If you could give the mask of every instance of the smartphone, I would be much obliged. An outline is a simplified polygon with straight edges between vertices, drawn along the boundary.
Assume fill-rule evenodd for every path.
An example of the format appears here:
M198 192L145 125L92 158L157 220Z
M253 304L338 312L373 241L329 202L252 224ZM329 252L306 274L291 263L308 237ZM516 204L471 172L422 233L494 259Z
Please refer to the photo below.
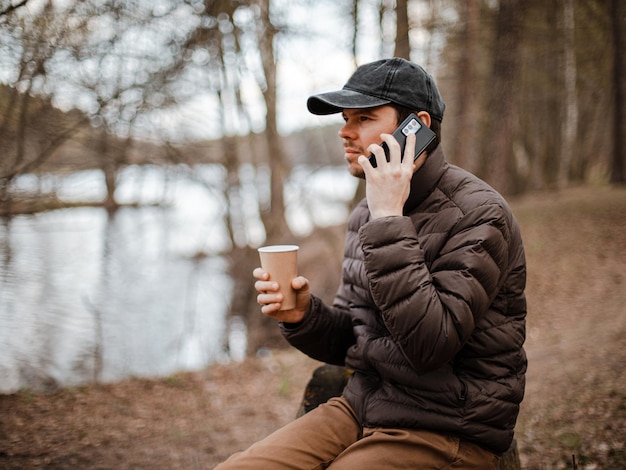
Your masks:
M435 133L418 118L413 112L404 120L394 132L393 135L400 144L401 152L403 156L407 136L412 133L416 135L416 139L414 161L421 154L436 137ZM390 161L389 150L387 145L384 141L381 145L384 150L387 161ZM370 154L369 160L373 167L377 167L376 158L374 154Z

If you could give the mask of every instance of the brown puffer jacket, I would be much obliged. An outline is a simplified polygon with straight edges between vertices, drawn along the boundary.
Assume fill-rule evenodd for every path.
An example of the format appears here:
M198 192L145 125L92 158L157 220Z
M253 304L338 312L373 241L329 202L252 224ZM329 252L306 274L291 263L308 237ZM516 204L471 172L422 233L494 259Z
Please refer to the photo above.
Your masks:
M413 178L404 216L370 220L366 202L360 203L349 219L341 284L332 308L313 296L309 312L300 324L282 324L283 334L291 344L315 359L334 364L344 364L355 370L343 394L366 427L399 427L430 430L464 438L496 453L506 452L511 442L525 383L526 359L524 351L526 304L524 292L526 272L524 252L519 228L507 204L499 194L479 179L460 168L447 164L439 146Z

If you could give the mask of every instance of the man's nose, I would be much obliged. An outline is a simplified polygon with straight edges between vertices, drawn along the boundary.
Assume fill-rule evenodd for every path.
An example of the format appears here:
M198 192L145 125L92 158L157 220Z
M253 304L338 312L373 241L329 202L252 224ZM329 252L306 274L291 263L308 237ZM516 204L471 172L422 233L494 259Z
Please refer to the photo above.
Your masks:
M345 139L353 139L354 137L354 132L353 128L350 124L346 122L339 130L338 134L340 138Z

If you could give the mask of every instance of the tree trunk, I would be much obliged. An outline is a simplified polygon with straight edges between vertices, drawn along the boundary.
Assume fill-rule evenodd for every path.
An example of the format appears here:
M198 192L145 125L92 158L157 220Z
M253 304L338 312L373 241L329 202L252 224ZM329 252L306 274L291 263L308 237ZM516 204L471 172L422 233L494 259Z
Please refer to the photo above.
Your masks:
M252 270L260 264L256 249L249 247L245 231L243 203L241 196L241 182L239 177L240 163L240 156L236 137L226 137L222 139L223 145L223 163L227 171L227 185L225 197L227 202L226 217L226 224L232 246L228 254L229 262L229 274L232 284L232 294L227 318L231 320L238 316L244 318L248 332L247 341L247 347L248 353L253 354L261 347L275 347L281 343L282 338L276 325L276 321L262 314L256 300L257 293L253 286L254 280L252 276Z
M351 46L352 58L355 69L358 65L357 58L357 47L358 27L359 5L359 0L352 0L351 9L350 13L353 23L353 27L351 41Z
M100 145L98 151L98 155L105 180L106 191L107 191L104 203L104 208L110 213L117 211L118 205L114 195L117 187L117 166L116 159L110 154L108 140L110 139L104 126L101 128Z
M474 164L470 151L475 147L469 143L475 142L475 118L478 114L477 110L476 77L475 64L478 53L478 28L480 17L480 7L477 0L467 0L463 2L465 13L465 25L461 40L461 55L458 67L459 84L458 99L458 129L454 138L454 147L452 157L454 163L473 172Z
M562 7L563 39L562 37L564 63L563 69L564 79L563 96L565 112L561 127L562 140L557 183L561 188L568 184L570 177L571 164L576 147L576 143L578 123L578 105L576 89L577 74L575 44L575 21L573 0L565 0Z
M542 81L543 85L539 89L541 94L535 106L536 113L524 112L521 117L525 122L523 134L525 140L524 147L528 150L530 163L529 182L526 189L537 190L551 188L556 184L558 172L558 158L560 154L561 142L561 133L544 131L553 127L558 123L562 121L561 114L563 107L562 103L563 95L557 88L558 84L562 83L560 72L562 68L560 61L563 55L559 53L558 45L561 38L557 29L553 25L557 24L561 8L557 2L548 2L543 10L542 14L538 15L538 22L546 26L543 40L551 47L544 47L543 53L538 55L534 67L539 69L535 76L544 77ZM536 135L544 135L537 140Z
M488 182L503 194L510 194L516 192L517 175L513 151L513 144L515 136L517 115L516 96L516 81L518 77L524 12L524 0L501 0L497 18L495 48L491 77L492 83L487 110L486 130L482 137L483 145L481 155L481 164L479 174Z
M289 172L289 168L282 147L277 127L276 68L273 45L276 31L270 20L269 0L259 0L260 14L258 29L258 40L265 79L264 100L267 109L265 135L267 146L267 160L270 170L270 203L267 210L261 210L261 217L265 228L267 244L289 242L293 237L285 218L284 182ZM286 342L282 337L274 319L264 316L256 302L257 293L253 288L252 270L259 265L258 253L247 245L236 246L235 241L237 235L233 232L231 236L234 244L230 253L231 277L233 281L233 294L230 315L242 315L246 320L248 345L247 350L248 354L255 354L259 348L285 346ZM233 168L229 172L234 177Z
M613 124L614 128L612 155L610 169L610 182L616 184L622 184L626 183L626 95L624 75L626 71L626 54L624 50L626 46L626 36L624 32L626 21L626 9L623 0L610 0L610 14L613 39L613 78L614 110Z
M394 56L410 60L410 53L411 51L409 39L409 34L410 28L408 14L408 0L396 0L396 35Z
M269 211L261 215L265 226L267 241L271 243L283 241L292 235L285 218L285 209L283 189L285 180L289 170L281 144L277 126L277 101L276 78L276 65L273 44L276 31L270 19L270 0L259 0L261 18L258 39L260 47L260 51L266 83L263 93L267 111L265 134L268 145L270 173L270 204Z

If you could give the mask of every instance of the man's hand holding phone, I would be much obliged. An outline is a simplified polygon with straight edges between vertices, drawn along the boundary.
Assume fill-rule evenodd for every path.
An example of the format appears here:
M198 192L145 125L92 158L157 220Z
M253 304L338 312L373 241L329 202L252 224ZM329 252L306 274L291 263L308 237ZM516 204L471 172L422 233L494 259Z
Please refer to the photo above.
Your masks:
M412 113L397 128L392 135L386 134L381 134L382 143L378 145L374 144L367 148L371 153L370 157L360 156L359 161L365 173L366 181L366 194L370 211L372 218L376 218L395 215L402 215L403 206L407 199L410 191L410 183L413 173L422 166L426 158L425 150L436 137L429 127L416 115Z
M379 163L375 169L369 159L363 155L359 157L359 161L365 173L366 183L366 195L372 219L389 216L401 216L404 205L409 195L410 189L410 182L414 172L425 160L425 153L414 163L413 156L415 145L415 134L410 134L407 138L404 153L404 158L401 158L401 148L397 140L391 134L381 134L381 138L388 148L389 154L389 162L386 158L385 150L381 145L373 144L368 147Z

